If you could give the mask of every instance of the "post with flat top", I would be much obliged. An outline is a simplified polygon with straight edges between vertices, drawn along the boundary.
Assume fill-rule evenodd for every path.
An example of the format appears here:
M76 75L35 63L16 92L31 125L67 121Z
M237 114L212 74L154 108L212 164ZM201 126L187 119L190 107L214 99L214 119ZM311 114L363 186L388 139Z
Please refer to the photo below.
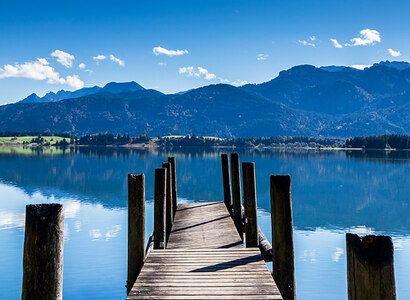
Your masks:
M168 157L168 162L169 162L171 166L172 176L172 190L173 196L172 194L173 206L173 214L175 215L177 208L177 187L176 168L176 162L175 157Z
M171 230L172 227L174 214L173 213L172 186L172 172L170 163L162 163L162 167L166 169L166 241L168 241Z
M129 293L141 270L145 261L145 178L144 174L136 175L128 174L128 261L127 284L127 294Z
M255 163L242 163L243 177L243 194L245 217L245 233L246 247L258 247L259 245L257 215L256 185L255 170Z
M232 215L232 208L231 189L230 177L229 168L229 162L228 155L226 154L221 154L222 173L223 179L224 200L225 205L229 213Z
M22 294L21 299L62 299L63 275L63 252L64 216L63 205L54 203L55 204L38 204L26 206L25 233L24 244L23 267L23 277Z
M272 249L273 271L273 276L283 297L284 300L292 300L296 299L296 292L294 266L293 226L292 215L291 186L290 176L275 175L271 175L270 180L271 219L272 233Z
M159 168L155 170L155 184L154 207L154 249L165 249L166 243L166 190L166 168Z
M232 213L235 226L242 240L243 240L243 225L241 196L241 187L240 180L241 182L240 174L240 170L239 153L231 153L230 157L231 159L231 167L232 195L233 209Z
M355 234L347 233L346 238L347 273L348 289L348 300L370 299L375 300L396 300L396 295L394 268L394 250L391 237L387 236L381 236L369 235L361 237Z

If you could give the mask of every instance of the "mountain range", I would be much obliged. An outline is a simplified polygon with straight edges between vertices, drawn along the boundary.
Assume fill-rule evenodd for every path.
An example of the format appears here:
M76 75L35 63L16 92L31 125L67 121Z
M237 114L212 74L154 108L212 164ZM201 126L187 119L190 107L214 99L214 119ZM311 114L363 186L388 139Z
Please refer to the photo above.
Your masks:
M360 135L399 134L410 134L410 64L406 62L394 62L384 61L362 70L343 66L330 66L318 68L310 65L300 65L281 72L275 79L259 84L249 84L239 87L223 84L217 84L168 95L152 89L145 89L136 82L120 83L113 82L101 87L84 88L73 92L62 91L47 94L41 98L34 94L17 103L0 106L0 131L29 131L70 132L76 134L91 134L100 132L127 133L134 135L145 133L152 136L171 134L191 134L227 137L269 136L282 135L295 136L299 135L333 137L348 137Z

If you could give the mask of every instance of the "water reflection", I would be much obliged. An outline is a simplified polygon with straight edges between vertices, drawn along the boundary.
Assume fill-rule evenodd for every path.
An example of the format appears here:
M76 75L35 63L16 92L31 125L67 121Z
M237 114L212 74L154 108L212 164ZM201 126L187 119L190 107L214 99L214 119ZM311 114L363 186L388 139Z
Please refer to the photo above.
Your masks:
M153 211L152 207L154 170L171 155L177 157L177 168L179 201L219 201L223 197L220 161L220 153L232 150L191 149L187 151L143 150L120 148L75 148L69 149L0 147L0 266L0 299L14 299L19 297L21 286L22 252L25 205L29 203L60 202L65 205L65 211L64 298L69 299L89 299L91 295L100 299L124 299L124 284L126 276L126 237L127 173L146 173L147 221L147 236L152 230ZM299 299L346 299L345 232L374 233L385 233L393 236L396 253L396 275L398 295L405 298L410 296L410 290L406 283L410 277L408 265L410 222L410 189L408 178L410 162L409 152L359 151L294 151L240 150L241 161L254 161L256 166L259 218L259 223L266 236L270 238L269 174L290 174L292 179L293 209L294 216L297 289ZM327 285L321 284L326 279Z

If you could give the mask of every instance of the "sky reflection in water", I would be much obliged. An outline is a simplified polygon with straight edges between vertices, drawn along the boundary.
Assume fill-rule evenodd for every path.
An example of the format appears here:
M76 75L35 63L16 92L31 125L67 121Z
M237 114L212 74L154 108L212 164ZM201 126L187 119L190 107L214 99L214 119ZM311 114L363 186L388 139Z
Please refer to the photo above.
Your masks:
M123 299L125 295L127 230L127 185L126 176L128 172L146 174L146 216L147 238L153 227L153 186L154 170L169 155L175 155L177 159L178 193L179 201L222 201L222 191L219 152L194 149L184 152L153 152L122 149L80 149L76 151L66 151L42 152L30 149L22 151L3 147L0 151L0 266L0 299L15 299L20 297L21 286L25 204L59 202L65 204L64 293L64 299ZM297 290L299 299L346 299L345 232L388 234L393 236L395 251L395 265L398 299L410 298L410 287L406 284L410 278L410 216L409 200L410 191L408 180L410 161L408 152L316 152L312 151L276 152L241 152L241 161L254 161L256 166L259 218L259 226L270 240L269 174L290 174L292 178L292 187Z

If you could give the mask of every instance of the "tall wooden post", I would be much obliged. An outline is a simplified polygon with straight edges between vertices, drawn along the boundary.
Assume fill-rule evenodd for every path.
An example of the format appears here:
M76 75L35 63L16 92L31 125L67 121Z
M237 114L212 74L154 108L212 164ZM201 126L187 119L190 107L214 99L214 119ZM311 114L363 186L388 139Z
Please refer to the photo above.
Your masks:
M296 291L294 267L293 223L292 218L291 184L290 176L271 175L270 180L271 215L272 237L273 276L283 297L284 300L291 300L296 299Z
M129 293L143 266L145 259L145 178L144 174L136 175L128 174L128 261L127 284L127 294Z
M242 211L241 206L242 208L241 197L240 170L239 153L231 153L230 157L231 159L231 169L232 191L233 213L232 211L234 223L241 238L243 241L243 228Z
M25 233L23 263L23 272L22 299L62 299L63 275L63 250L64 218L63 205L59 204L36 204L26 206Z
M166 243L166 190L166 169L160 168L155 170L155 184L154 207L154 249L165 249Z
M358 235L347 233L346 236L347 276L348 284L348 300L355 300L367 299L378 300L396 300L396 295L394 268L394 250L391 237L387 236L379 236L371 235L360 237Z
M229 213L232 215L232 206L231 191L231 187L229 169L229 162L228 155L226 154L221 154L222 171L223 181L224 198L224 202Z
M172 176L172 190L173 196L172 194L173 206L173 214L175 215L177 208L177 187L176 168L176 161L175 157L168 157L168 162L169 162L171 166Z
M162 163L162 167L165 168L167 173L166 177L166 240L167 242L171 231L171 230L173 222L173 218L174 214L173 213L173 208L172 203L173 205L172 195L173 197L172 188L172 172L170 163Z
M245 216L245 229L246 247L258 247L259 245L258 233L257 214L256 185L255 170L255 163L242 163L243 177L243 192Z

